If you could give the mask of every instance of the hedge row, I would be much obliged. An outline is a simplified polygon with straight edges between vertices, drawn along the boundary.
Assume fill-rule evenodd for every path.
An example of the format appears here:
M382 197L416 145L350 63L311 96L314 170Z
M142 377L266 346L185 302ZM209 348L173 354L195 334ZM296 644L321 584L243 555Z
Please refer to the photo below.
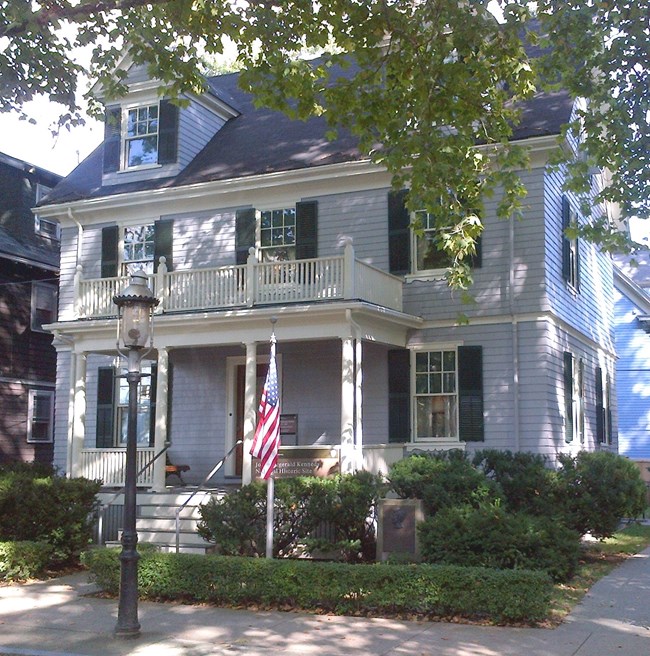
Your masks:
M54 548L46 542L28 541L12 541L10 542L0 542L0 580L22 580L34 577L40 574L48 567Z
M470 567L384 564L352 565L340 563L179 554L144 551L139 562L138 574L140 594L142 598L214 603L218 605L237 606L255 605L264 607L315 610L346 615L416 615L426 617L459 617L488 620L496 623L519 622L535 623L547 617L552 586L550 578L544 573L524 570L506 571ZM83 553L83 560L95 581L107 592L117 595L120 577L118 551L113 549L97 549Z

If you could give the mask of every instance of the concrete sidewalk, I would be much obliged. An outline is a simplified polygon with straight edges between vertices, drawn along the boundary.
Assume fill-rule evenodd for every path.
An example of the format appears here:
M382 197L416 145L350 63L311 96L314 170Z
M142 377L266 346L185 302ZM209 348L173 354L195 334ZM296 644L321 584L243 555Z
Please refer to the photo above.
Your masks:
M116 601L83 596L95 590L83 573L55 580L0 588L0 656L215 656L289 654L329 656L367 655L452 656L639 656L650 653L650 553L649 549L625 562L610 575L600 580L563 624L555 629L523 629L455 624L341 617L279 612L257 612L165 603L141 602L138 610L143 632L138 639L122 640L113 637L117 606Z

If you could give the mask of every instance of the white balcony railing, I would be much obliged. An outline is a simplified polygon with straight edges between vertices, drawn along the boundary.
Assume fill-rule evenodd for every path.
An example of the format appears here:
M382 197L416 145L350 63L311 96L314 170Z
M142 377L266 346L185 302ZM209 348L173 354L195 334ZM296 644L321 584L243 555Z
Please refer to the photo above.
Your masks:
M150 276L149 285L160 300L159 311L170 312L245 307L267 304L308 302L343 299L359 299L398 311L402 310L402 283L401 279L356 259L352 245L347 244L343 255L330 257L280 262L257 262L252 251L246 264L213 268L201 268L168 272L164 258L160 258L157 273ZM120 277L84 280L79 266L75 276L75 318L99 318L113 316L117 313L112 298L128 284L128 277Z
M91 448L82 450L79 475L92 480L100 479L104 486L115 487L120 487L124 485L124 476L126 461L126 448L120 448ZM137 452L136 471L142 470L148 463L152 462L154 455L154 448L138 448ZM137 486L149 487L153 485L153 466L149 466L137 479Z

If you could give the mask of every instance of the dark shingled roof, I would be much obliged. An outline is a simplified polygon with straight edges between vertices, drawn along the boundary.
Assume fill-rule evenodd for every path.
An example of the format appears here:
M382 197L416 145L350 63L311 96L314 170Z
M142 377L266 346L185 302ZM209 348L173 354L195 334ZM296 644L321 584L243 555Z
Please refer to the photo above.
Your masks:
M289 119L282 113L254 106L252 96L239 89L237 73L214 77L209 80L210 90L242 113L238 116L229 120L180 174L171 178L125 183L102 187L102 149L101 145L48 195L47 204L62 203L88 198L95 198L144 190L174 187L283 171L295 170L366 159L357 148L358 140L347 131L340 130L337 140L329 141L325 135L329 129L324 118L314 118L303 122ZM571 114L572 100L565 91L549 94L539 94L522 105L522 121L514 130L513 139L517 140L540 136L559 134L561 125L567 122Z

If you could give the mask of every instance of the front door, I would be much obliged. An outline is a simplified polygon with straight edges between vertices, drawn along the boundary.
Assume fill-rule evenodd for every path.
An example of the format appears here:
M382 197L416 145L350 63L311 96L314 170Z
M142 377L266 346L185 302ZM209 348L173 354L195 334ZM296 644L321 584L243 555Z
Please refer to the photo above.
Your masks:
M243 440L244 435L245 393L245 364L235 363L233 379L234 387L231 414L233 418L233 436L231 444L238 440ZM255 402L257 407L259 402L263 388L268 367L268 363L257 364ZM235 452L234 469L232 465L228 473L241 478L242 473L243 453L243 444L239 444Z

